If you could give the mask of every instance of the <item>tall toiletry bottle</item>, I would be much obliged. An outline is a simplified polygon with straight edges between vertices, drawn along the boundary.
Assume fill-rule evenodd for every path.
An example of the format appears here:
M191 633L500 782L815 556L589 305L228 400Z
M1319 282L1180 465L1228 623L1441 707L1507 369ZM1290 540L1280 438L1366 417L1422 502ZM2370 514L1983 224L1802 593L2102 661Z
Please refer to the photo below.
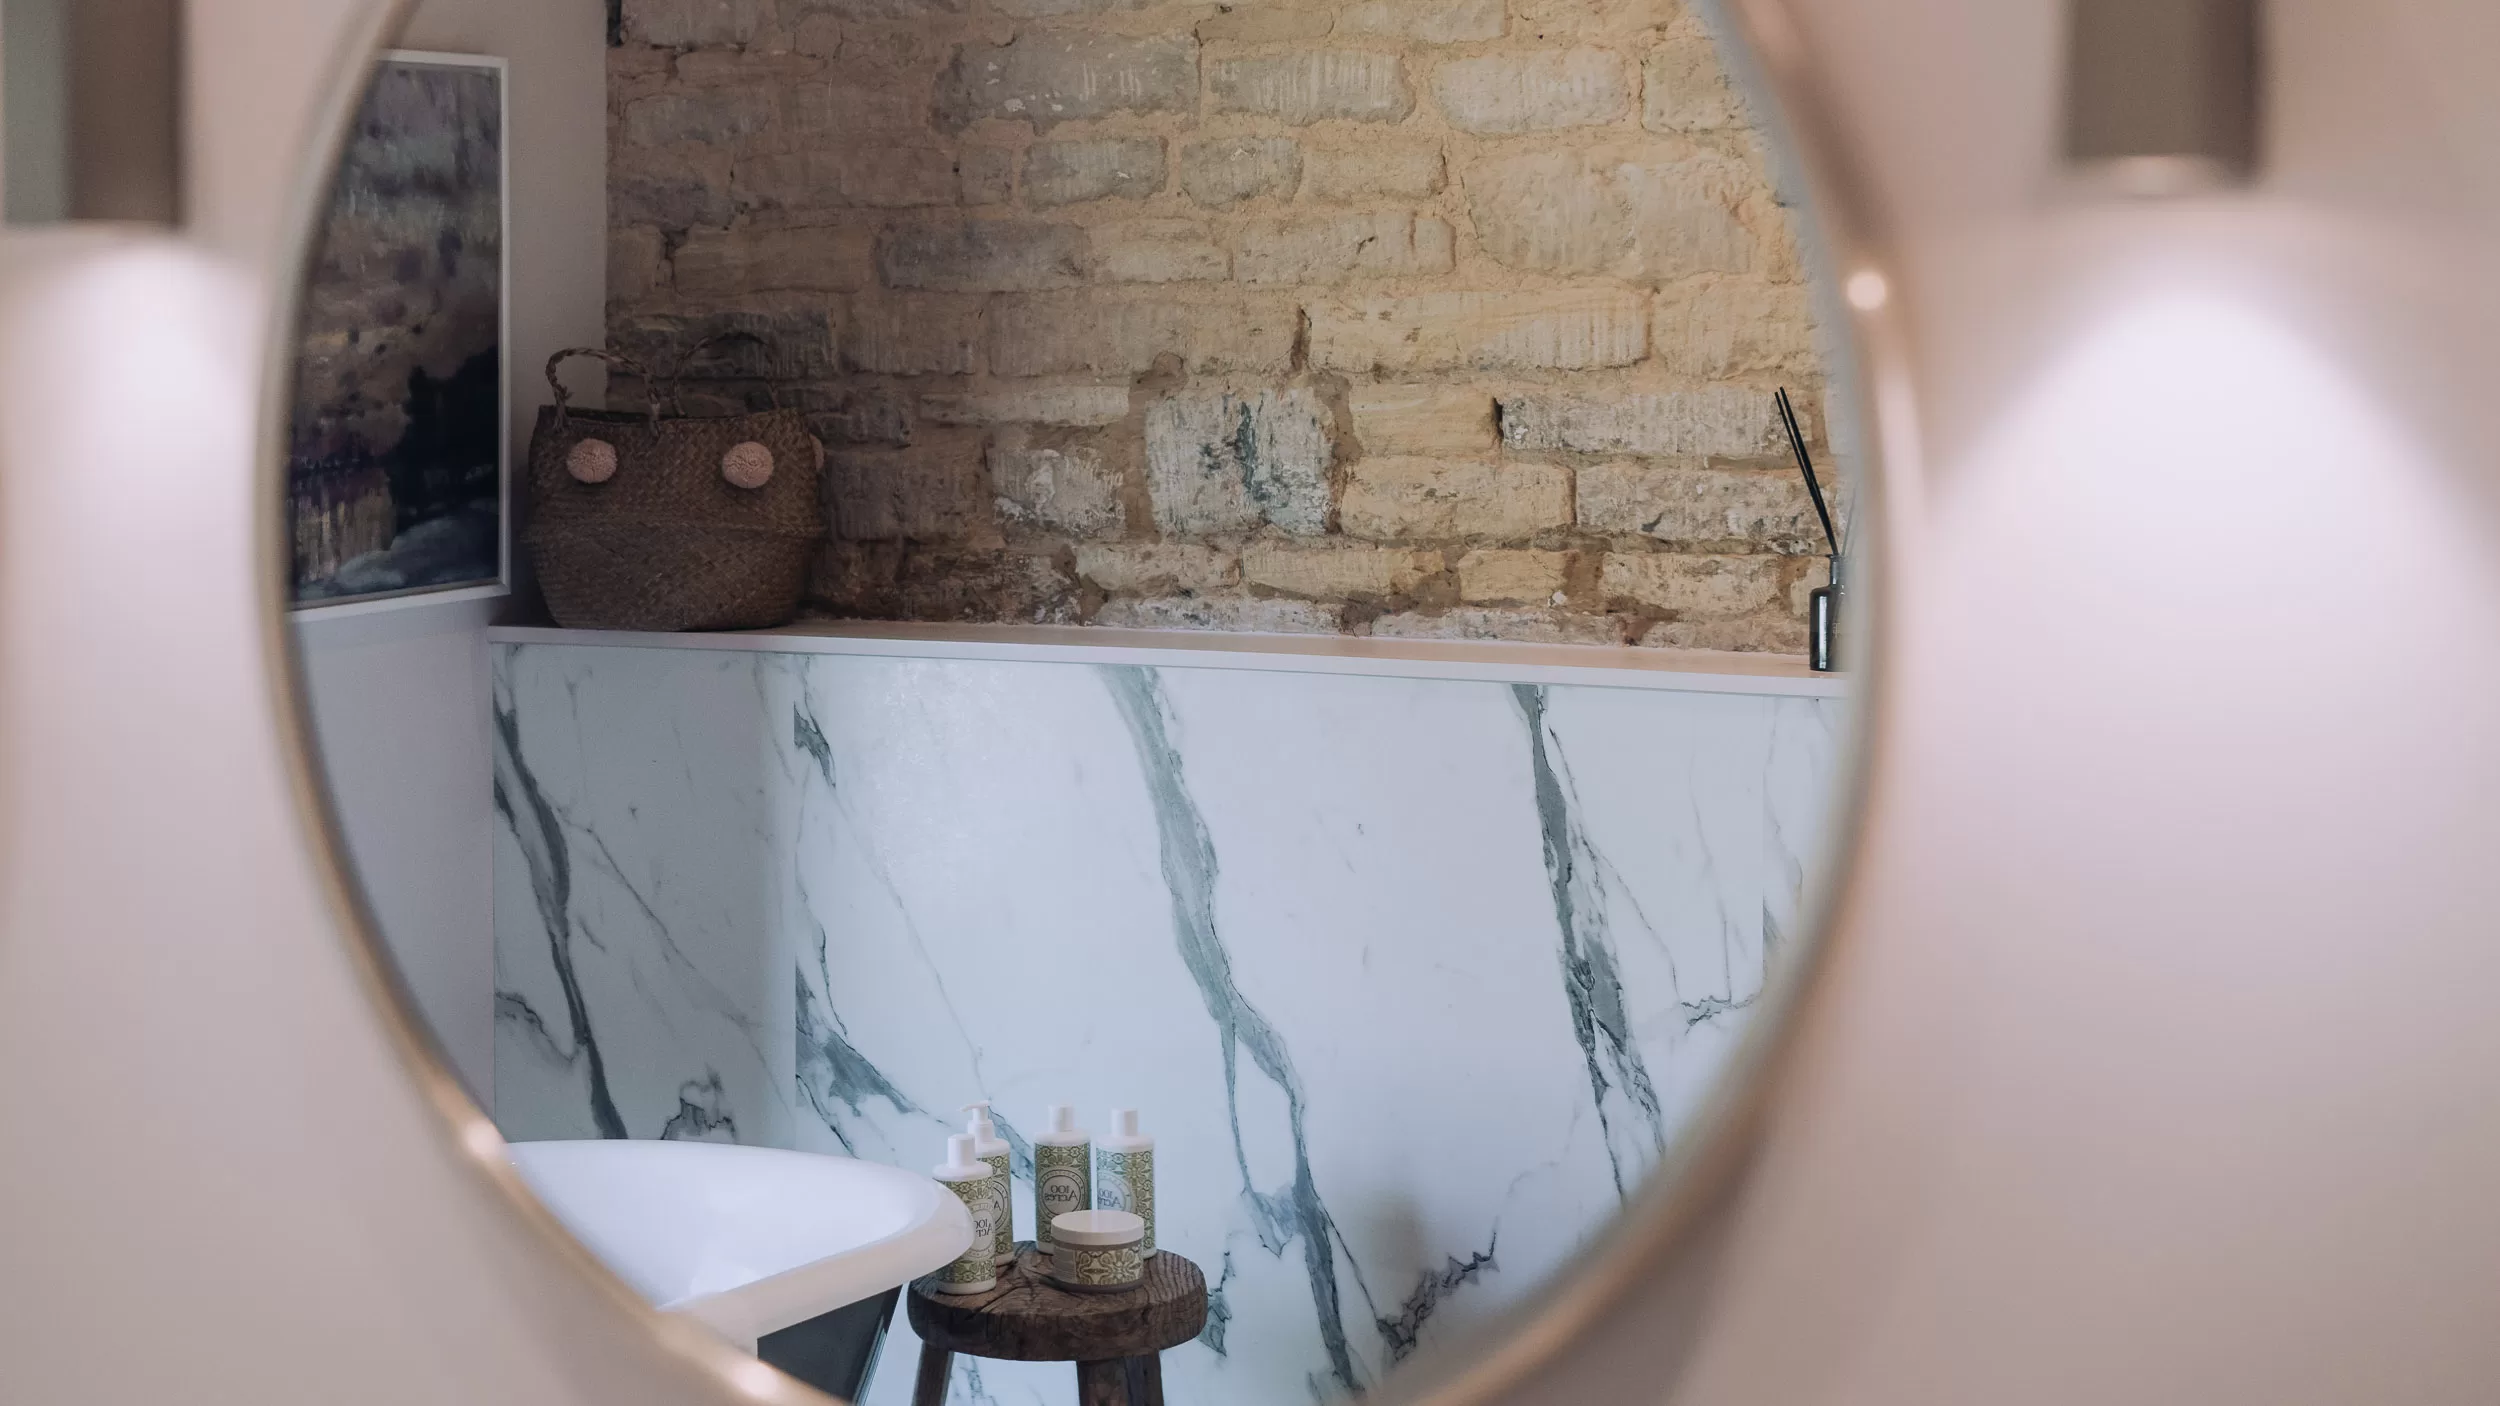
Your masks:
M1016 1254L1016 1240L1012 1210L1012 1196L1006 1189L1012 1186L1010 1145L999 1138L986 1100L963 1106L963 1111L971 1116L967 1130L974 1140L974 1155L994 1168L1002 1186L1001 1209L995 1229L994 1258L997 1265L1003 1267L1013 1264Z
M1151 1258L1156 1252L1154 1201L1154 1145L1152 1139L1139 1134L1139 1115L1136 1109L1114 1109L1114 1131L1096 1143L1095 1170L1095 1205L1097 1209L1130 1211L1144 1220L1144 1235L1140 1247L1140 1258Z
M1033 1138L1036 1215L1036 1247L1045 1255L1052 1250L1052 1220L1056 1215L1092 1209L1092 1150L1089 1135L1074 1126L1074 1109L1067 1105L1051 1105L1048 1110L1048 1131Z
M991 1290L997 1283L993 1252L997 1227L1005 1218L1008 1195L1007 1180L986 1162L975 1157L975 1138L961 1133L948 1138L948 1162L934 1169L932 1176L959 1196L971 1217L974 1237L962 1255L937 1273L937 1291L949 1294L972 1294Z

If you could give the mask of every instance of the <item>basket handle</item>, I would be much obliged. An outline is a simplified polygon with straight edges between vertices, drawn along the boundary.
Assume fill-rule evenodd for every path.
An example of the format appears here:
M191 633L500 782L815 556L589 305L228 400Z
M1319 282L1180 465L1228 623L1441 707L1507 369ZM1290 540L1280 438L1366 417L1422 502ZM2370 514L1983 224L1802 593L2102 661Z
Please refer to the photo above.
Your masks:
M612 367L629 371L642 379L645 387L651 424L656 428L661 417L661 386L640 362L629 356L599 348L577 347L562 350L551 356L546 366L546 377L553 391L557 427L560 432L567 425L570 394L559 378L558 369L563 362L576 357L586 357L603 361Z
M752 341L769 347L769 340L755 332L743 330L728 330L711 335L698 342L679 359L673 372L665 381L665 393L668 404L682 414L679 391L689 368L716 345L733 341ZM778 385L767 378L766 388L774 410L782 409Z

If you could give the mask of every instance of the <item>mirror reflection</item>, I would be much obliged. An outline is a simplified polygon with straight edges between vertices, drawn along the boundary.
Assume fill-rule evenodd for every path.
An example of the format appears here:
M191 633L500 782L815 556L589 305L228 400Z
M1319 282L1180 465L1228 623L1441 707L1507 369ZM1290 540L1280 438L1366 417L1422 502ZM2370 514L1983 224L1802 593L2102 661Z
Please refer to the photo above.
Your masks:
M1280 7L629 2L619 11L422 0L358 113L307 268L283 529L314 746L358 885L423 1018L547 1205L640 1292L821 1388L875 1402L1338 1400L1374 1390L1418 1352L1459 1349L1609 1232L1717 1084L1806 921L1805 895L1837 825L1856 623L1833 578L1854 489L1836 300L1811 282L1804 213L1702 14L1669 0L1317 0Z

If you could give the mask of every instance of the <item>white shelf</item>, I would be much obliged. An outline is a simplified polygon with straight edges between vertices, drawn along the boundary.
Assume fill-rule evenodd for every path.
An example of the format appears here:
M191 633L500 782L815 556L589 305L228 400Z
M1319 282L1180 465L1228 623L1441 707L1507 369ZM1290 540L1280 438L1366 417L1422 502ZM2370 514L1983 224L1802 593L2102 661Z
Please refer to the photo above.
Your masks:
M1371 639L1363 637L1102 629L1089 627L867 622L827 620L753 632L659 633L504 626L490 628L488 641L499 644L735 651L1364 675L1803 697L1848 697L1848 676L1813 673L1801 657L1726 652L1529 644Z

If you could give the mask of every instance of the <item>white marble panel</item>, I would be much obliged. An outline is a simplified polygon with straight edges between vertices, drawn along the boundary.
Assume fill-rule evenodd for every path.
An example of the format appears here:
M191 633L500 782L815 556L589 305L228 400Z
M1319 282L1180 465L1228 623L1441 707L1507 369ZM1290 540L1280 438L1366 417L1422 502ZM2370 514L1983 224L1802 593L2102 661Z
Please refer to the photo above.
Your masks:
M1158 1141L1159 1240L1205 1267L1218 1295L1207 1335L1165 1359L1174 1399L1247 1405L1368 1389L1417 1345L1467 1331L1560 1267L1637 1185L1731 1049L1821 833L1841 704L1810 698L1336 674L526 644L501 648L497 662L499 1118L512 1136L718 1136L931 1165L963 1102L992 1099L1018 1155L1020 1228L1030 1235L1028 1125L1061 1100L1099 1129L1115 1104L1139 1106ZM1064 1365L963 1363L956 1400L1064 1402L1074 1394ZM899 1323L869 1402L906 1401L914 1344Z

